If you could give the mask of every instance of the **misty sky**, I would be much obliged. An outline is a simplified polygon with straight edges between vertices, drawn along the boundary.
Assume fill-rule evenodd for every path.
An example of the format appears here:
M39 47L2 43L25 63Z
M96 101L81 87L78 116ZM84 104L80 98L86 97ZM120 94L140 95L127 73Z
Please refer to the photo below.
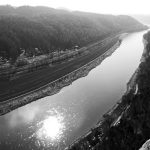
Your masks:
M67 8L71 10L76 10L92 12L110 14L150 14L150 0L0 0L0 5L4 5L9 4L15 6L27 5L36 6L46 6L56 8Z

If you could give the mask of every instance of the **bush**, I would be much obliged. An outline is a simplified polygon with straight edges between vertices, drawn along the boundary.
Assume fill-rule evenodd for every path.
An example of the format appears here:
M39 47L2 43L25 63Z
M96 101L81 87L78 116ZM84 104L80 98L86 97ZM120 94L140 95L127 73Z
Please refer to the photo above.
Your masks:
M27 65L28 63L27 59L18 59L15 64L16 67L21 67Z

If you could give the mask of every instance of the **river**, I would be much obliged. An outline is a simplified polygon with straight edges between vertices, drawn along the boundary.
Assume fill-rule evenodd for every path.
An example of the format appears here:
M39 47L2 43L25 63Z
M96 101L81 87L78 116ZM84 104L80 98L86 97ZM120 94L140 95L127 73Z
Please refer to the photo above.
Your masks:
M144 48L142 40L143 34L147 31L141 31L143 32L134 33L126 35L123 40L120 46L111 56L106 58L103 62L89 73L88 76L79 79L75 81L70 85L62 89L58 94L40 99L40 100L33 102L17 109L5 115L0 117L0 150L62 150L69 144L78 137L82 135L93 126L100 120L101 116L109 110L121 97L125 93L126 89L126 85L132 75L140 63L140 59Z

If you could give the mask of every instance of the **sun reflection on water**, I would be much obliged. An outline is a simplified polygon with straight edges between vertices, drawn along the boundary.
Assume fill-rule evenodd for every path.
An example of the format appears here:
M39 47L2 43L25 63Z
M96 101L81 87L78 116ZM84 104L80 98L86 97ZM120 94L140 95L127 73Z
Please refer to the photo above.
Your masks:
M38 131L37 135L39 136L37 137L44 138L51 138L49 139L54 140L59 139L62 134L62 131L64 127L61 121L61 118L59 118L56 116L50 116L42 122L42 126Z
M40 146L42 145L47 147L51 146L55 146L56 145L61 141L64 136L65 128L66 128L65 126L64 119L63 115L59 113L59 112L55 110L51 110L49 115L47 115L46 119L43 120L37 124L38 128L34 136L36 137L38 145Z

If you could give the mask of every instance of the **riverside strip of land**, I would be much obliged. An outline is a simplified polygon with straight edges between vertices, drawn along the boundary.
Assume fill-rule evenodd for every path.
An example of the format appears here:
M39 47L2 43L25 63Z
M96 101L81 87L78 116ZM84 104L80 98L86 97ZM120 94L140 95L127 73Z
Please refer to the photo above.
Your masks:
M7 100L21 95L36 89L48 83L52 82L75 70L93 60L103 54L115 44L119 39L120 34L116 36L112 36L103 40L104 41L97 42L86 47L86 49L87 53L71 60L60 64L55 65L51 67L50 66L46 66L41 69L38 69L32 72L28 73L26 73L20 77L14 80L10 81L2 81L0 85L0 102L3 102Z

